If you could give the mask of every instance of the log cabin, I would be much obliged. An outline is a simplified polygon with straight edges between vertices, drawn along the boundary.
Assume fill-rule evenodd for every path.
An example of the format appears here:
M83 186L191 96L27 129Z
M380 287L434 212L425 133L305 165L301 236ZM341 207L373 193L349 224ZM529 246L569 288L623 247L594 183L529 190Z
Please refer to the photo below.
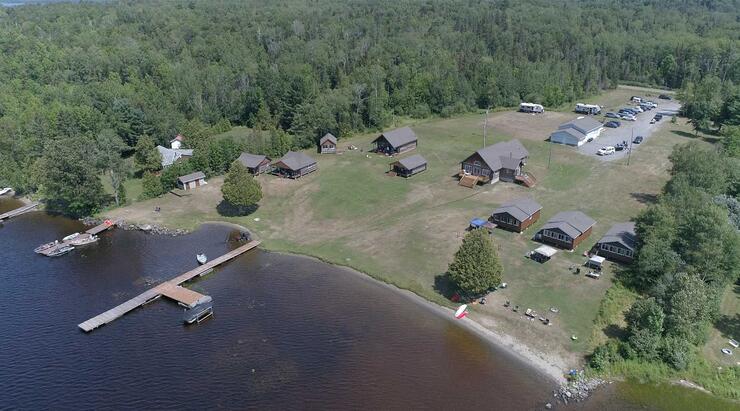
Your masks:
M271 159L264 155L257 155L244 152L236 159L245 166L251 174L258 175L269 171Z
M607 232L594 246L594 250L597 254L602 256L611 261L629 263L633 261L636 250L637 242L637 238L634 221L614 224Z
M273 173L282 177L295 179L306 175L317 170L317 161L304 153L289 151L279 160L273 165L274 168Z
M377 137L372 143L375 146L372 151L389 155L400 154L415 149L418 144L418 138L411 128L407 127L401 128L386 132Z
M509 141L497 143L476 151L462 162L460 175L461 179L472 176L476 179L475 183L494 183L500 180L510 182L516 181L517 177L523 174L522 168L526 165L529 153L519 140L514 139Z
M325 134L319 141L319 149L321 154L335 154L337 151L337 138L330 133Z
M427 169L427 162L423 156L416 154L390 164L391 170L389 171L397 173L396 175L407 178L424 171Z

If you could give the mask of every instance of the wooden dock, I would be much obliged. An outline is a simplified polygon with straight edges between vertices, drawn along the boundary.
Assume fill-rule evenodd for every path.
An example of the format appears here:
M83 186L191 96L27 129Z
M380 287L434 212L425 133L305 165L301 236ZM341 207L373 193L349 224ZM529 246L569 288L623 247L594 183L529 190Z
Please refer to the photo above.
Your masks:
M98 234L104 231L114 227L120 223L120 220L105 220L104 222L85 231L83 233L71 240L63 241L56 241L55 245L51 247L39 252L40 255L48 256L52 253L61 248L72 244L74 240L77 240L83 238L83 236L93 236Z
M198 267L157 286L101 314L77 325L85 332L89 332L116 319L133 310L164 295L177 301L181 304L190 307L203 300L206 296L179 286L181 284L207 273L216 267L258 246L260 241L251 241L246 244L237 248Z
M23 206L5 213L0 214L0 221L3 221L7 219L21 215L30 211L34 209L41 204L38 202L33 202L33 203Z

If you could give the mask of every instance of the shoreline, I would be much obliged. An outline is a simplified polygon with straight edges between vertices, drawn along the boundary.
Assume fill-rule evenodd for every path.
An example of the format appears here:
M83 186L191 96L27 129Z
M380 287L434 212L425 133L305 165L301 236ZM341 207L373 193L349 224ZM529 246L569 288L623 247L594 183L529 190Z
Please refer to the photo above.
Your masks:
M498 332L485 327L469 315L460 320L453 321L454 310L431 301L413 292L375 278L355 268L326 261L315 256L291 252L272 250L268 248L260 248L265 252L313 260L336 267L354 276L373 283L401 296L414 303L425 308L434 314L458 325L492 345L506 352L529 366L535 371L551 380L554 384L559 385L567 383L565 376L566 370L554 365L524 343L509 335Z
M557 386L561 386L567 383L565 376L567 370L564 366L565 361L561 358L547 359L545 355L536 351L520 340L512 336L486 327L474 318L480 315L472 311L466 318L453 322L473 334L531 367L536 372L550 380ZM353 267L328 261L318 256L290 251L272 249L263 245L259 248L265 252L301 258L306 258L336 267L352 275L380 286L409 300L447 321L452 321L454 310L437 303L411 291L381 280L374 277ZM253 232L246 227L237 223L222 221L206 221L198 223L198 227L205 225L216 225L246 231L252 234ZM559 362L564 364L560 366L553 363ZM185 230L185 234L193 231Z

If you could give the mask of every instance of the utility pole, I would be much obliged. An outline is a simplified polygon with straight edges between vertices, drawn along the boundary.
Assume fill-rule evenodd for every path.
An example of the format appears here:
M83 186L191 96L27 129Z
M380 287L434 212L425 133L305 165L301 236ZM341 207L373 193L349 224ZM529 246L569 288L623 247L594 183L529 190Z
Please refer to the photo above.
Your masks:
M634 130L632 127L631 132L631 137L629 145L629 149L627 163L628 167L630 164L630 160L631 156L632 146L634 139Z
M489 109L486 109L485 116L483 131L483 147L486 147L487 131L487 123L488 119Z
M552 152L552 142L548 142L549 151L548 154L548 160L547 169L550 169Z

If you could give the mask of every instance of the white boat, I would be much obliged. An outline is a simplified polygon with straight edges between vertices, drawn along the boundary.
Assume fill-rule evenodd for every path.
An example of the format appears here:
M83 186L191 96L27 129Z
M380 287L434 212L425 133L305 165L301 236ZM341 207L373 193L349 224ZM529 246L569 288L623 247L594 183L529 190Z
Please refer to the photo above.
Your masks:
M731 339L727 342L733 347L736 348L740 348L740 343L737 343L739 342L733 339Z
M722 347L721 352L726 355L731 355L733 354L732 350L731 350L727 348L723 348Z
M94 235L86 234L87 235L82 235L77 237L70 241L70 244L74 246L82 246L90 244L98 241L99 239L100 238Z
M467 310L467 306L466 304L462 304L456 311L455 314L455 318L457 319L461 319L465 317L468 313Z
M62 239L64 241L69 241L79 236L81 234L79 233L74 233L67 236Z
M72 251L76 247L70 246L64 246L47 253L46 255L50 257L55 257L63 255L68 253Z
M34 250L35 253L41 253L57 245L58 245L58 241L55 241L51 242L41 245L35 249Z
M6 187L7 188L0 189L0 196L4 195L12 191L12 188Z
M185 310L183 317L184 324L188 324L199 323L213 315L213 308L212 303L213 302L209 301L204 303L199 304L194 307L190 309Z
M207 257L205 254L201 253L196 255L196 259L199 264L205 264L207 261Z

